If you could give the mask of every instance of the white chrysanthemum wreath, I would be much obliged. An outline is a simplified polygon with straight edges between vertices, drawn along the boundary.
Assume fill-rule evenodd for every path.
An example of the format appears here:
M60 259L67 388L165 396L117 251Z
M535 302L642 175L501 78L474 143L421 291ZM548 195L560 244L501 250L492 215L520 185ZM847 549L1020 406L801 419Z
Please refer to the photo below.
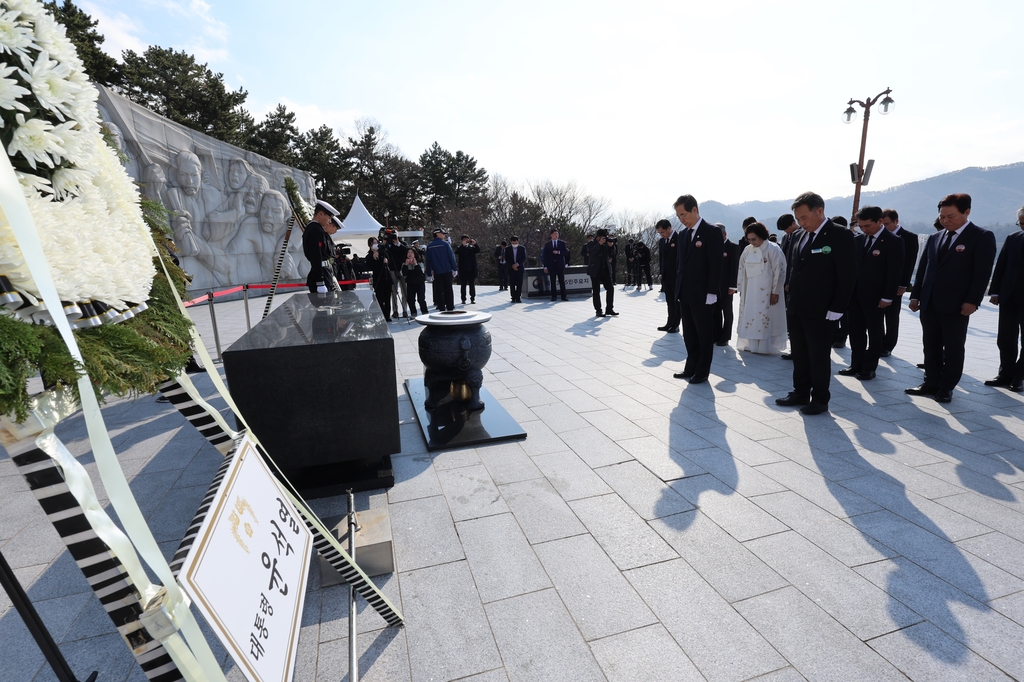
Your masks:
M140 210L138 192L114 151L104 142L96 101L99 93L86 77L81 62L62 25L56 22L39 0L4 0L0 2L0 138L19 177L61 299L72 303L96 300L119 309L147 300L155 272L151 239ZM0 273L16 290L31 297L39 296L7 219L0 210Z

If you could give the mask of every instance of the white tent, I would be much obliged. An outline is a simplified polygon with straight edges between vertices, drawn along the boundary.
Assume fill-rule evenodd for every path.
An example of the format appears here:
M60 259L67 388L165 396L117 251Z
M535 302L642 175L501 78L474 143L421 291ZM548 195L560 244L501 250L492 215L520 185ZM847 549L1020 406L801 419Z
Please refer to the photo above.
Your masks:
M376 235L383 226L371 216L357 194L354 200L352 207L343 221L344 227L346 231L354 234L369 234Z

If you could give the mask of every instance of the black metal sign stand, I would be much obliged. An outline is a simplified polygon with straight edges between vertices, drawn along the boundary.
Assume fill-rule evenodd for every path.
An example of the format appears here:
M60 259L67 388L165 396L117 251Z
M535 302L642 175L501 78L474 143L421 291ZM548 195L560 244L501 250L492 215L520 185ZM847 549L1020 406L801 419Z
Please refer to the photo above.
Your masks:
M0 583L9 596L13 604L60 682L79 682L76 678L12 570L0 551ZM85 682L93 682L97 679L98 673L94 671Z

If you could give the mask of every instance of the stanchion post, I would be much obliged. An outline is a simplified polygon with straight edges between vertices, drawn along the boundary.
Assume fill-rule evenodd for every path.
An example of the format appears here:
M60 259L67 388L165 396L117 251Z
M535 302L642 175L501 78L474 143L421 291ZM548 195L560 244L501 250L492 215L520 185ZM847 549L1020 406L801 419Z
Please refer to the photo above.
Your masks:
M243 284L243 295L247 328L247 330L251 330L251 326L249 304L248 292L249 288L249 284Z
M349 681L358 682L358 655L357 638L358 632L356 623L357 609L357 592L351 583L349 589ZM354 564L356 560L356 544L355 540L356 532L359 530L356 519L354 494L352 489L348 489L348 519L349 553Z
M213 292L208 292L207 296L215 342L215 345L217 353L217 361L222 361L221 354L221 347L217 323L215 315L214 296Z

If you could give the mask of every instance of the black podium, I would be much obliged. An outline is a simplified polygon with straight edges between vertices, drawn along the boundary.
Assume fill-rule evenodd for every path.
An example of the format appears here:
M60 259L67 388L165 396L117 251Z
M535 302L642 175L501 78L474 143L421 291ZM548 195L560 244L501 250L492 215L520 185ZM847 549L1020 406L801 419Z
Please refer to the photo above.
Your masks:
M323 294L298 294L291 297L222 354L230 392L246 422L290 481L308 498L338 494L347 489L364 490L393 486L390 455L401 451L399 424L394 341L371 290L358 290Z

